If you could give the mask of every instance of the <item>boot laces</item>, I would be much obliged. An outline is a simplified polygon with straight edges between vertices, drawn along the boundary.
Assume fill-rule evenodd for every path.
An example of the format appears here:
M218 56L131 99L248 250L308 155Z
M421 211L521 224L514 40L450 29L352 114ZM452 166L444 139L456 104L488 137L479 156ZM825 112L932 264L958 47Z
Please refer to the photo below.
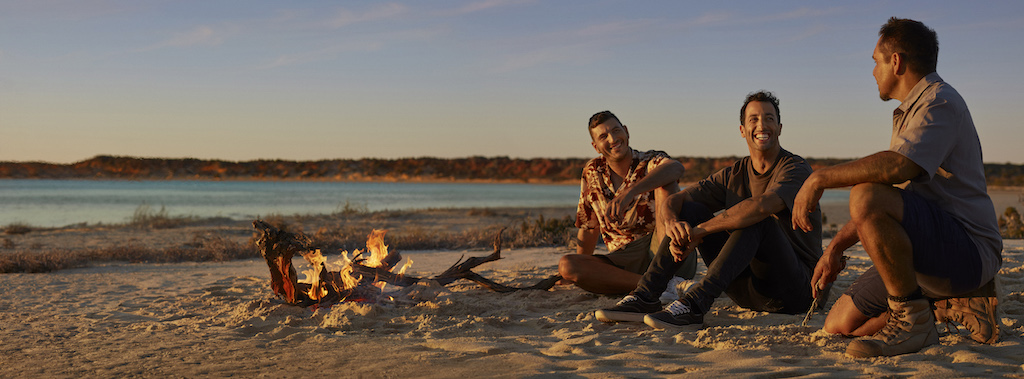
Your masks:
M905 331L903 327L907 327L911 325L911 323L903 319L907 310L905 309L895 310L889 309L889 317L885 326L875 335L886 342L896 339L897 336Z

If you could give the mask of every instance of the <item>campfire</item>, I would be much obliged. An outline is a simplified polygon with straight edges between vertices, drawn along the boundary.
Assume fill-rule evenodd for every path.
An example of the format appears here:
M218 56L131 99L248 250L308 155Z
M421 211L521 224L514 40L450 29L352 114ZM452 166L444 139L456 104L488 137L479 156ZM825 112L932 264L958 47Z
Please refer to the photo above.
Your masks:
M405 271L412 264L411 260L395 272L394 267L403 259L400 254L390 250L384 243L385 231L375 230L368 236L366 251L355 250L350 258L347 251L342 253L341 262L329 265L319 249L312 245L312 240L303 234L283 231L262 220L256 220L252 223L260 235L255 244L267 262L271 275L271 288L276 295L291 304L302 306L329 306L342 301L376 302L382 299L386 285L405 287L427 281L444 286L461 279L470 280L496 292L508 292L522 290L548 290L561 278L556 274L532 286L526 287L513 287L494 282L471 270L481 264L501 259L501 230L494 239L494 253L484 257L473 257L459 261L442 273L430 278L419 278L405 275ZM311 267L304 272L306 278L300 281L291 261L295 254L300 254Z

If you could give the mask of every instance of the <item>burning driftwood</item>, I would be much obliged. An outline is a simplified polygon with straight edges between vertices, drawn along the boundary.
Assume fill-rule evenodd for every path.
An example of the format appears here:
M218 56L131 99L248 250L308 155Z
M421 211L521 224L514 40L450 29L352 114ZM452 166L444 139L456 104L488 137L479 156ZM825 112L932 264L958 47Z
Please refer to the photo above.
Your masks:
M312 241L304 235L283 231L261 220L255 220L252 225L261 233L255 244L267 262L271 273L271 287L275 294L292 304L307 306L315 304L331 304L342 301L370 301L380 296L381 290L374 283L383 283L404 287L428 280L444 286L461 279L473 281L496 292L509 292L521 290L549 290L561 277L557 275L547 278L532 286L520 288L497 283L476 273L471 270L482 264L500 259L501 243L501 230L494 239L494 253L484 257L472 257L458 262L443 272L431 278L420 278L404 275L407 265L395 273L394 266L403 259L397 252L387 251L387 246L383 244L383 231L374 230L368 238L367 247L368 257L358 251L351 260L346 253L342 255L346 262L339 271L329 271L319 250L312 246ZM291 261L295 254L300 254L313 268L305 272L312 283L300 283Z

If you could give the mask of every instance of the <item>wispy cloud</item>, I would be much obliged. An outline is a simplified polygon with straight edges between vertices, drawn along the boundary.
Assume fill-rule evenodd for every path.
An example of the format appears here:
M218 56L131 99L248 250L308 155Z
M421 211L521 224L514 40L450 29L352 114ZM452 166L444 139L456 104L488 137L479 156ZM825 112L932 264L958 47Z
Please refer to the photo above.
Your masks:
M716 27L724 25L747 25L808 19L817 19L825 16L842 13L844 8L837 7L821 9L803 7L797 9L769 14L745 15L739 14L734 11L712 11L704 13L693 19L683 20L677 24L689 28L712 27Z
M410 9L404 5L396 3L389 3L380 5L367 10L359 11L355 11L347 9L342 9L333 17L327 21L326 25L331 28L339 28L358 23L377 21L391 19L407 13Z
M224 35L216 32L211 26L198 26L189 31L177 34L164 42L164 45L182 47L200 45L220 45L224 40Z
M0 18L33 19L84 20L123 14L133 14L141 9L145 9L150 5L143 2L127 2L112 0L85 0L81 1L55 0L36 0L32 1L0 1Z
M571 32L574 35L585 38L591 38L615 36L626 36L641 32L647 31L657 26L657 21L649 19L637 19L633 20L621 20L589 25Z
M760 17L754 18L762 22L783 21L788 21L802 19L814 19L842 12L842 8L837 7L822 9L807 8L803 7L791 11L780 13L767 15Z
M254 68L259 70L272 69L283 67L337 59L339 55L355 52L364 52L381 50L391 45L414 41L430 40L449 32L447 27L433 27L429 28L410 29L391 32L373 33L362 35L347 36L341 41L316 49L290 54L282 54L262 65Z
M492 70L495 72L512 72L547 64L562 63L585 58L589 50L584 44L578 45L546 46L540 48L505 56Z
M438 12L439 15L444 16L458 16L480 12L498 8L536 3L536 0L482 0L470 2L462 6L456 8Z
M171 47L211 46L216 46L220 45L230 36L239 33L238 28L229 26L217 27L206 25L200 25L185 31L175 33L166 39L153 45L138 50L147 51Z
M957 30L998 30L1003 29L1012 30L1021 29L1024 25L1024 17L1015 15L1007 14L1008 17L1003 19L990 19L978 22L960 24L954 27Z
M687 26L696 27L711 26L715 26L734 22L735 15L729 12L709 12L701 15L695 19L683 23Z
M829 27L821 23L817 23L806 28L801 34L794 35L789 38L788 42L795 42L804 40L820 35L829 31Z
M500 62L493 65L494 72L510 72L551 64L565 64L571 62L584 62L600 58L612 47L637 41L657 34L663 27L660 21L652 19L635 19L633 20L619 20L590 24L574 29L536 34L514 41L508 41L498 44L508 51L500 55Z

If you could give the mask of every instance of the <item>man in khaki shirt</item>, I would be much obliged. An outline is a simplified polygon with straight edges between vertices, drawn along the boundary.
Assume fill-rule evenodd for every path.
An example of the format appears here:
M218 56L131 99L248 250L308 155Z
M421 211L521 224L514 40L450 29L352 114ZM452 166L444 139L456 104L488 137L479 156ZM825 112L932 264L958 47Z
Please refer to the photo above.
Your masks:
M818 170L806 180L798 195L794 211L794 224L808 231L807 212L813 210L824 189L850 186L850 219L826 249L816 267L810 286L816 292L835 279L843 267L842 251L860 241L875 265L856 280L830 310L824 327L826 331L862 337L850 342L846 354L856 357L889 356L914 352L939 342L934 321L958 321L970 330L975 341L990 343L999 337L992 280L1001 265L1001 243L993 205L987 194L980 140L965 102L955 90L935 73L939 45L935 32L918 21L893 18L881 28L873 56L875 63L874 74L882 100L898 99L902 103L893 113L893 132L890 149L844 164ZM934 314L930 300L936 300Z

